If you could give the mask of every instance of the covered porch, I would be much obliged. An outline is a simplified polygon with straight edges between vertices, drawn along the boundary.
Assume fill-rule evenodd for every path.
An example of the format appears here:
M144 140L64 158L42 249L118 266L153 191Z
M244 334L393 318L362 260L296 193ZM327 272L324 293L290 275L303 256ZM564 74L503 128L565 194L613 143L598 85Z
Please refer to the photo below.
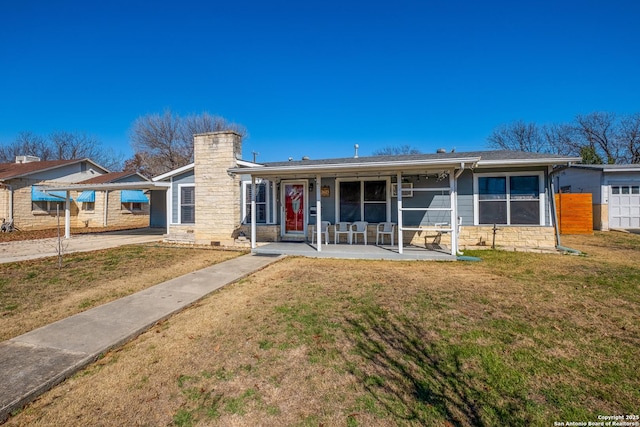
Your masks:
M325 252L327 257L346 257L380 259L448 259L455 259L458 252L459 219L457 204L457 180L464 171L474 167L480 157L447 156L443 158L413 158L409 160L402 158L359 158L277 163L233 168L228 172L248 177L246 224L250 227L248 233L253 251L300 251L306 253L316 252L316 257ZM314 242L324 241L323 223L330 223L334 234L338 223L353 225L364 222L364 233L369 233L368 245L358 245L354 247L326 245L287 246L283 241L308 241L310 231ZM430 232L447 235L447 252L415 247L411 236ZM264 180L272 184L267 191L274 200L272 208L260 206L271 220L266 226L257 224L257 186ZM376 225L387 222L394 223L394 246L373 246ZM258 244L258 235L268 228L277 234L266 241L275 241L265 247ZM411 180L420 185L404 185ZM428 186L424 184L430 178Z

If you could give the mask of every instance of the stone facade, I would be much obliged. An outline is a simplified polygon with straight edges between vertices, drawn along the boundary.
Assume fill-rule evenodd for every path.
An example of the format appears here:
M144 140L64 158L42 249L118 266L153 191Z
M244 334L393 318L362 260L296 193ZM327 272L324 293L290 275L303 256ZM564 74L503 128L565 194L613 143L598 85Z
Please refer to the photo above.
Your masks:
M608 222L609 215L608 204L597 204L593 203L593 230L609 231L609 220Z
M240 223L240 184L239 177L228 175L227 170L236 166L236 156L241 155L241 135L231 131L224 131L194 135L195 214L195 240L196 244L233 245Z
M496 247L501 248L541 249L550 250L555 249L555 231L553 227L530 226L499 226L496 236ZM460 230L459 243L459 249L478 249L491 248L493 236L493 226L462 226ZM447 232L440 233L434 230L427 230L423 231L405 231L403 236L404 244L430 248L444 247L449 249L451 242L451 234ZM258 225L256 229L257 242L272 242L280 240L280 225ZM376 238L376 224L368 225L367 236L368 244L375 244ZM249 236L250 234L250 225L244 225L239 229ZM333 228L330 228L329 237L332 245L334 241ZM309 226L307 236L308 240L311 241L311 228ZM389 244L389 238L385 235L385 244ZM341 236L341 241L346 243L346 237ZM362 239L359 235L359 243L362 244ZM394 243L398 240L396 236Z
M16 179L11 182L13 189L13 214L14 224L19 228L23 230L27 230L48 229L57 227L58 221L55 208L49 211L41 211L33 209L33 204L31 200L31 185L56 185L56 182L45 182L26 179ZM77 221L78 208L74 201L70 203L71 227L78 227ZM64 220L65 214L64 201L60 205L60 210L61 226L64 226ZM70 197L74 197L73 191Z
M113 226L137 228L148 227L150 207L148 203L141 204L141 211L131 211L123 207L120 201L120 191L108 191L108 202L107 223L105 224L104 198L104 191L96 191L94 210L90 211L82 209L83 204L75 201L81 192L71 191L70 195L72 199L70 206L71 219L70 224L72 228ZM55 209L48 211L33 209L33 203L31 199L31 185L48 185L55 186L57 182L47 182L24 179L16 179L12 181L13 193L13 216L15 225L22 230L35 230L56 228L58 223ZM2 214L1 218L9 218L9 202L10 192L4 188L0 193L0 207ZM64 202L60 202L60 208L61 226L64 226L64 219L65 215Z
M554 249L556 244L554 227L544 226L498 226L495 239L496 248L507 248ZM459 247L462 249L477 249L492 246L493 238L493 226L462 226L459 238Z

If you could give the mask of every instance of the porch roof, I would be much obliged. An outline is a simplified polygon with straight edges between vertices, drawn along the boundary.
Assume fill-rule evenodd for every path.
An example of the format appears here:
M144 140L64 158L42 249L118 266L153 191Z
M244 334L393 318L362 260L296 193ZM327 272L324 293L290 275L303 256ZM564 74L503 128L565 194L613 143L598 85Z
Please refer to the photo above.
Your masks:
M580 161L580 158L541 153L534 153L504 150L461 152L390 156L376 156L311 160L304 160L266 163L248 167L237 167L228 170L232 173L245 174L264 177L278 176L312 177L318 174L343 175L348 174L371 175L434 171L453 169L510 166L549 166L567 164Z

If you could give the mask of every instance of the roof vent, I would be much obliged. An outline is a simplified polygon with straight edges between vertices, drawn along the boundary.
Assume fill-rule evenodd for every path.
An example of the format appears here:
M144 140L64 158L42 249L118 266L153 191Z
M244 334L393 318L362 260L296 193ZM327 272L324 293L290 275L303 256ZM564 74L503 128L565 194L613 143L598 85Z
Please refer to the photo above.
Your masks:
M355 152L354 154L354 158L358 158L359 157L358 154L359 145L357 144L355 144L354 147Z
M24 155L26 156L16 156L16 163L24 163L37 162L41 161L40 157L32 156Z
M307 161L311 159L307 156L303 156L302 159L303 161Z
M293 161L293 157L289 157L288 160L289 162Z
M438 154L442 154L446 153L446 150L443 148L438 148L436 152Z

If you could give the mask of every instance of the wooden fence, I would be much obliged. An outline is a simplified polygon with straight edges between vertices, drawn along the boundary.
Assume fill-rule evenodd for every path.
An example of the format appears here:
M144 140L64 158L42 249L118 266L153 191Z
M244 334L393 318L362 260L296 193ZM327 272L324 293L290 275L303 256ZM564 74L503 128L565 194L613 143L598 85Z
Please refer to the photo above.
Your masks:
M561 193L555 195L556 206L559 226L561 234L593 234L593 217L592 194L588 193Z

